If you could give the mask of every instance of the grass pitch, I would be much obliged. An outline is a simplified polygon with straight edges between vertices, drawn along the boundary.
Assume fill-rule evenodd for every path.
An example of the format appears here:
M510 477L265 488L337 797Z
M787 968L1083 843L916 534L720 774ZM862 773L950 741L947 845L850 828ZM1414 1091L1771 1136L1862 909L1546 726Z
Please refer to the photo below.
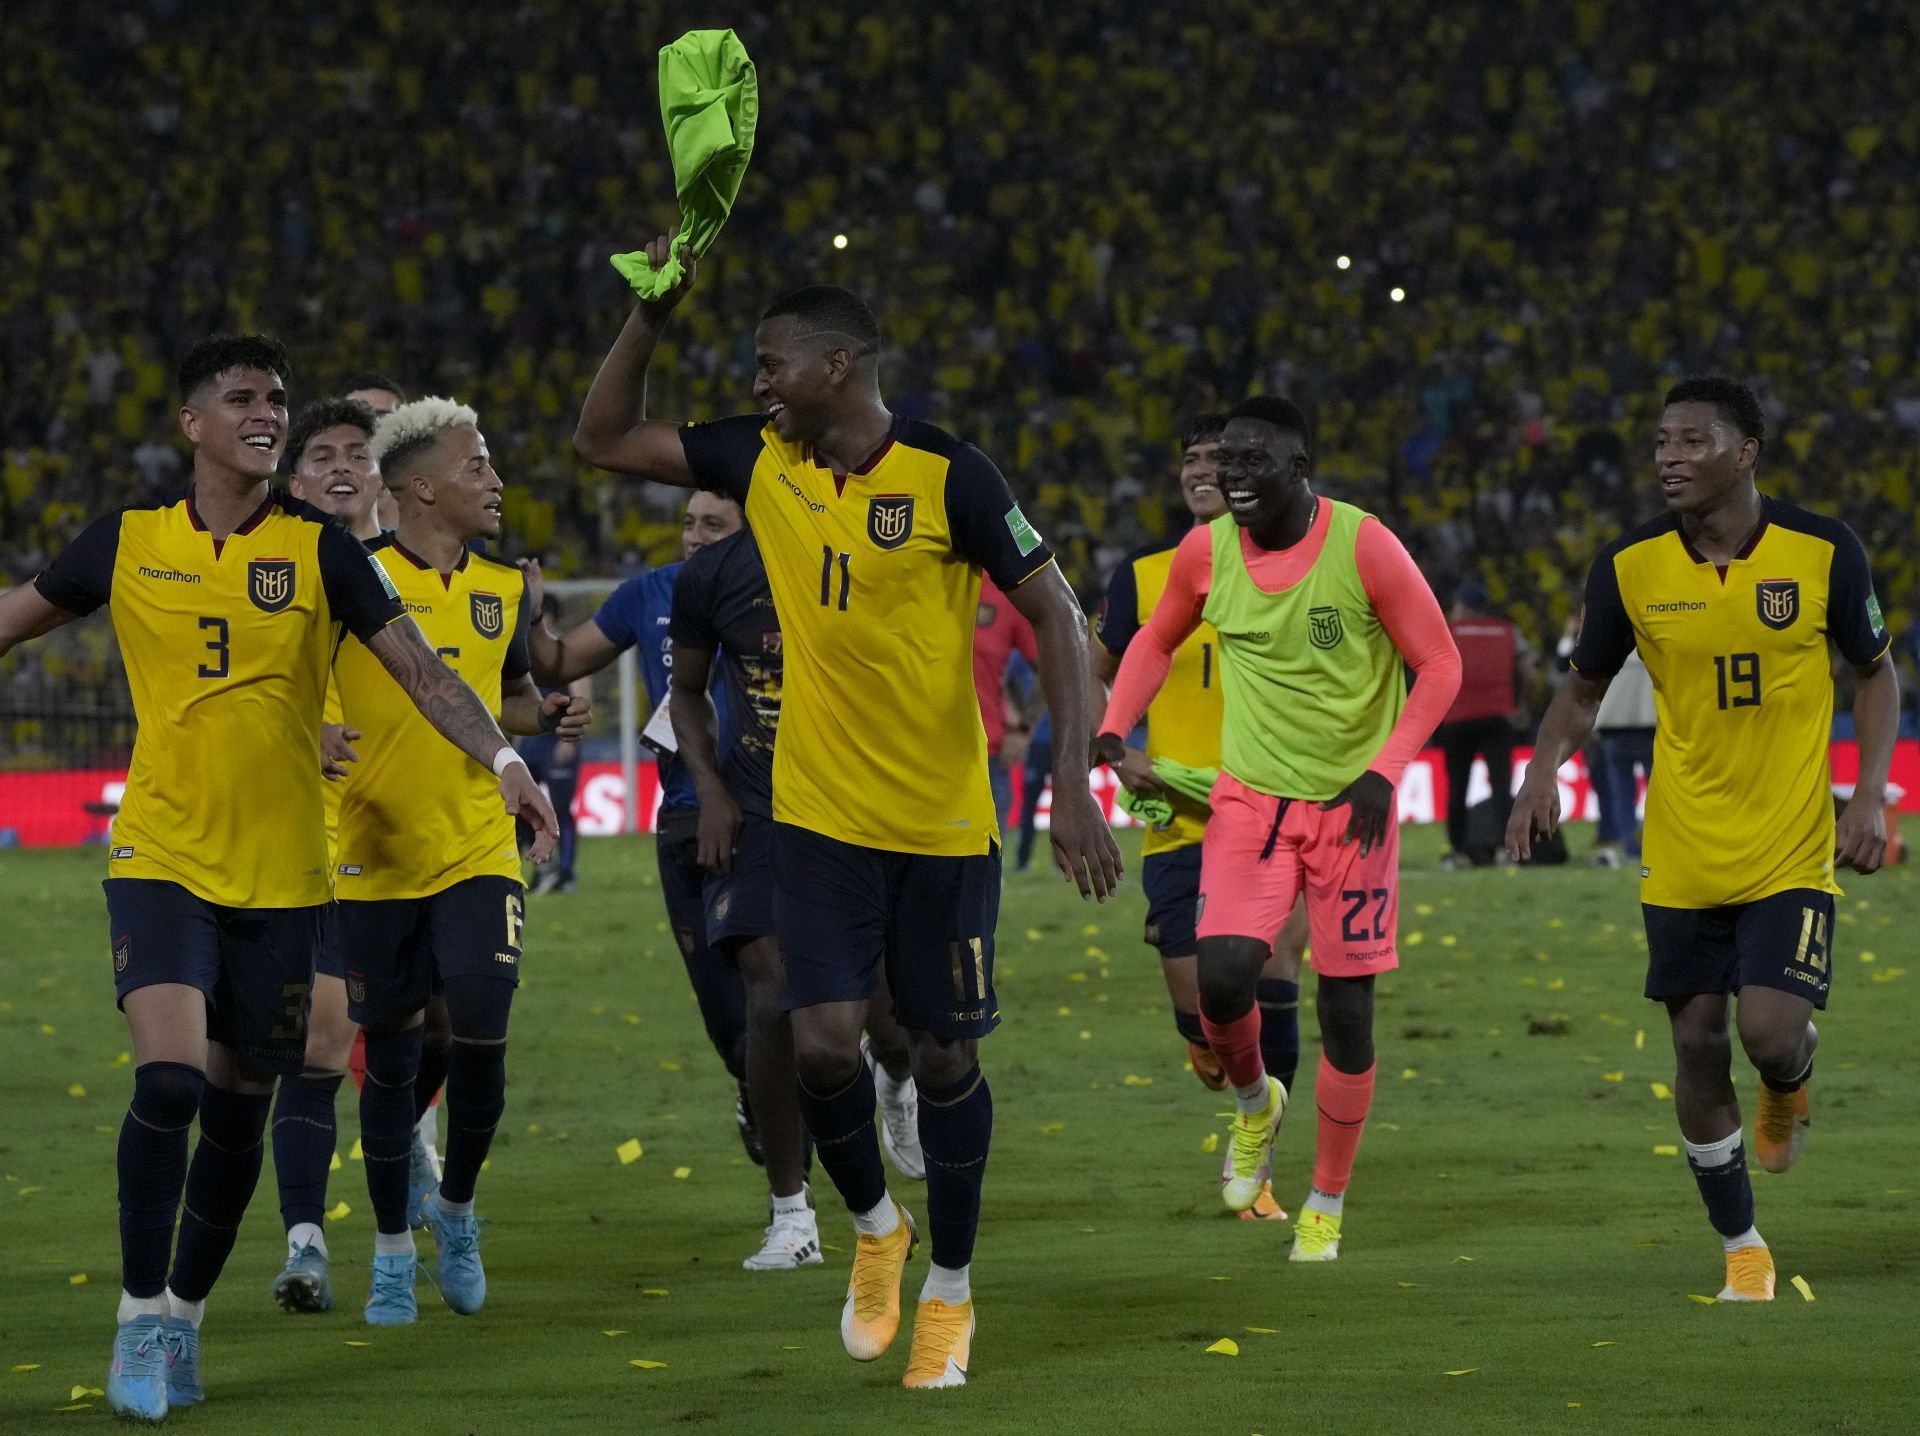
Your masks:
M731 1086L706 1045L664 920L645 842L587 842L577 894L530 901L524 985L515 1012L508 1114L480 1189L491 1294L481 1317L456 1319L424 1283L417 1328L376 1331L359 1323L372 1231L360 1163L344 1159L329 1196L352 1210L328 1226L338 1307L323 1318L285 1317L267 1297L283 1251L270 1167L204 1328L208 1403L173 1420L199 1433L728 1431L1491 1432L1910 1431L1917 1191L1912 1123L1920 1098L1912 1003L1920 882L1910 868L1855 882L1841 906L1833 1013L1824 1022L1814 1142L1790 1176L1755 1174L1760 1221L1781 1269L1780 1300L1760 1309L1698 1303L1720 1287L1721 1258L1676 1145L1664 1017L1638 996L1643 958L1632 874L1578 870L1441 874L1432 830L1408 836L1402 968L1379 988L1380 1084L1335 1265L1289 1266L1287 1227L1227 1220L1217 1208L1218 1156L1202 1150L1226 1105L1188 1075L1142 926L1137 864L1120 899L1086 907L1049 873L1009 874L999 937L1004 1028L985 1046L998 1117L975 1280L980 1319L970 1388L938 1394L899 1389L907 1343L864 1368L840 1352L836 1321L853 1240L831 1190L820 1187L827 1266L773 1276L740 1270L764 1220L764 1191L733 1135ZM114 1141L130 1086L125 1029L113 1008L97 850L0 856L8 929L0 1001L0 1430L98 1429L117 1290ZM1310 1175L1316 1047L1310 1011L1300 1093L1276 1155L1278 1194L1291 1211ZM358 1127L342 1099L342 1159ZM623 1165L615 1149L637 1138L645 1155ZM924 1248L909 1270L909 1302L924 1272Z

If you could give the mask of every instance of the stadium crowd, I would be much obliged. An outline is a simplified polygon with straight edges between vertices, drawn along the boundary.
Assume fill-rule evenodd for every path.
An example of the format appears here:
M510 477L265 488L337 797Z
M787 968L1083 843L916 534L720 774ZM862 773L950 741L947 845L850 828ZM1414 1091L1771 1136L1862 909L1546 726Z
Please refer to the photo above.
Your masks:
M1914 494L1920 435L1920 112L1904 100L1920 58L1920 19L1900 0L1779 0L1691 17L1604 0L1446 5L1417 24L1383 0L1304 10L1235 1L1198 13L1105 0L1058 7L954 7L906 0L862 17L833 7L759 7L711 17L664 5L420 7L368 0L305 8L120 0L110 10L31 3L0 51L0 190L13 259L0 279L0 583L27 579L95 513L184 479L170 366L210 331L267 330L293 350L295 406L371 368L477 406L507 482L507 554L538 553L556 576L621 574L672 556L679 525L655 497L577 462L568 442L586 385L630 300L606 257L655 233L673 211L653 84L655 47L692 23L732 23L760 64L763 100L757 152L725 241L655 366L660 411L711 416L747 407L752 323L774 293L816 278L854 285L881 311L895 407L974 439L996 456L1089 601L1123 553L1174 523L1175 444L1184 417L1254 388L1293 394L1315 418L1323 482L1390 520L1442 591L1467 577L1550 652L1592 552L1651 502L1647 438L1665 381L1686 371L1721 369L1759 384L1770 412L1764 486L1847 519L1867 540L1896 635L1920 596ZM50 674L33 654L0 665L0 698L108 682L104 646ZM140 98L114 108L80 101L107 91Z

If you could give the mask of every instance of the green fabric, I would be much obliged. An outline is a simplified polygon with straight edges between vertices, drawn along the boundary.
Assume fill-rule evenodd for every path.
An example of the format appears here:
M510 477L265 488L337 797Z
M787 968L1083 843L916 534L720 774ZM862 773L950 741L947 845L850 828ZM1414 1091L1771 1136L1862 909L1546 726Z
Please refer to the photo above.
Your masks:
M642 299L654 299L672 289L686 274L682 254L689 250L696 259L707 252L730 214L751 157L758 115L757 77L754 65L733 30L693 30L659 51L659 95L682 220L667 263L656 272L642 250L612 257L611 262Z
M1173 804L1164 797L1149 795L1138 795L1122 786L1116 793L1116 804L1140 822L1150 827L1161 827L1172 822L1174 814Z
M1246 567L1240 531L1229 514L1212 522L1212 578L1202 614L1218 630L1223 688L1222 767L1244 784L1270 796L1316 801L1330 800L1361 774L1384 745L1406 702L1404 663L1376 614L1359 575L1355 546L1365 512L1321 496L1332 512L1324 548L1304 579L1279 593L1262 592Z
M1165 757L1154 758L1152 765L1155 775L1168 787L1182 796L1209 808L1211 790L1218 776L1219 769L1193 767Z

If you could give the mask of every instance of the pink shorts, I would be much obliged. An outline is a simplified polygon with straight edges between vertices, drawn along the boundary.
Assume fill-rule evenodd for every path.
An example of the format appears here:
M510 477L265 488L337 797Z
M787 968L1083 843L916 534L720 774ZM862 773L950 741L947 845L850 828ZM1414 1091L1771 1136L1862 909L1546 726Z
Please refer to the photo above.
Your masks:
M1363 858L1359 842L1343 842L1351 814L1346 806L1323 812L1315 801L1274 798L1251 789L1223 771L1211 792L1212 813L1203 840L1198 937L1242 936L1269 943L1305 889L1313 970L1325 976L1354 977L1397 968L1398 862L1399 849L1397 811L1389 822L1385 841Z

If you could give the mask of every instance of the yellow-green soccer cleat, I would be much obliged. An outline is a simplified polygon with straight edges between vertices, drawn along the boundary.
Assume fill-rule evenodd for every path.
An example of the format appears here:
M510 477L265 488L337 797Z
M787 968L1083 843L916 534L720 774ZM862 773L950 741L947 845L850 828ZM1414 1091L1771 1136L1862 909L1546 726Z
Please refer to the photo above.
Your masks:
M1250 1209L1259 1198L1266 1179L1266 1168L1286 1104L1286 1090L1277 1079L1270 1075L1265 1078L1268 1085L1268 1102L1259 1112L1237 1114L1230 1128L1229 1176L1220 1189L1226 1209L1237 1213Z
M1341 1217L1308 1208L1304 1208L1294 1227L1295 1239L1288 1260L1295 1262L1329 1262L1337 1259L1340 1239Z

